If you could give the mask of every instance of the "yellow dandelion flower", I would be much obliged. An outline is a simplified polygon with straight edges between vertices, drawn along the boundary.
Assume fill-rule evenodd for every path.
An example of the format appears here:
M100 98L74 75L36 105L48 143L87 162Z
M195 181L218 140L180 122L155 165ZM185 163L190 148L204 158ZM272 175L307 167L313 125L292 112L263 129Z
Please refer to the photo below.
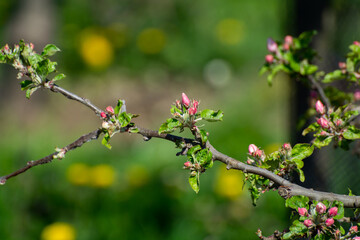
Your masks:
M140 51L147 54L156 54L162 51L166 43L166 37L165 33L161 29L153 28L147 28L142 31L139 35L137 39L137 45Z
M228 45L235 45L239 43L244 37L244 23L236 19L228 18L222 20L216 25L215 34L218 40L222 43Z
M103 35L101 34L89 31L85 31L82 35L80 39L80 53L85 63L91 67L98 69L104 68L110 65L113 60L114 56L114 51L112 43Z
M99 164L101 165L94 166L91 170L91 182L92 186L99 187L108 187L112 185L114 183L115 179L115 172L113 167L109 165L105 164Z
M133 187L140 187L146 184L149 180L149 174L147 169L141 166L135 165L130 168L127 173L129 185Z
M89 183L90 177L89 173L90 169L88 166L82 163L77 163L69 166L69 167L67 170L67 178L69 182L75 185L86 185Z
M46 226L43 230L41 234L41 239L44 240L74 240L75 238L75 231L74 227L67 223L61 222L57 222L50 225Z
M234 170L226 170L226 168L222 166L219 170L217 180L215 186L215 191L218 195L234 200L241 195L242 195L243 191L243 176L241 172Z

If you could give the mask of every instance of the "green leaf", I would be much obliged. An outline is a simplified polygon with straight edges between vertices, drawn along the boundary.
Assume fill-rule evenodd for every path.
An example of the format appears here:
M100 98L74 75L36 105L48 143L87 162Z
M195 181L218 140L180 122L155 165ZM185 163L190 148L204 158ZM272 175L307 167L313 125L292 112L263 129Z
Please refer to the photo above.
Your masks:
M333 136L329 136L325 137L319 136L321 137L318 137L314 140L313 145L318 148L324 147L330 144L333 138Z
M297 144L292 148L291 155L291 160L295 162L300 161L304 159L312 154L314 150L314 147L309 144L305 143L301 144Z
M315 131L320 127L318 123L315 122L315 123L310 124L307 128L303 130L302 135L304 136L308 134L309 132L313 132Z
M125 127L130 123L132 118L132 114L124 112L123 112L119 114L118 119L121 126L121 127Z
M52 80L54 82L62 79L66 77L66 75L61 73L61 74L56 75Z
M336 80L339 80L345 77L341 71L342 70L336 70L334 71L329 73L325 75L325 76L322 82L325 83L330 83Z
M129 129L129 132L132 133L138 133L140 131L137 127L133 127Z
M114 109L114 113L117 117L119 115L121 108L123 105L123 101L120 99L119 99L115 108Z
M110 136L108 132L106 132L105 135L102 140L102 144L109 149L110 149L112 148L110 144L109 143L111 137Z
M200 132L201 140L204 145L206 143L208 139L207 132L203 129L201 129Z
M209 109L205 109L201 111L201 118L207 121L211 122L218 121L222 121L223 113L221 110L215 111Z
M33 87L26 90L26 98L28 98L29 99L34 92L40 88L40 86L36 86L38 87Z
M54 45L53 44L49 44L45 46L42 53L40 54L43 56L51 56L55 54L56 52L60 51L60 49Z
M189 183L193 190L197 193L198 193L200 189L199 174L200 173L196 173L196 175L194 176L190 176L189 179Z
M203 149L197 153L197 160L200 164L202 166L206 169L211 168L213 165L212 156L212 152L210 151L206 148L207 149Z
M359 139L360 137L360 129L357 129L355 126L351 125L343 132L343 136L345 139L352 140Z
M309 204L308 206L309 200L309 198L305 196L293 196L293 197L286 199L285 204L286 207L289 207L296 210L297 212L298 208L304 208L309 209Z
M201 146L200 145L196 145L192 147L188 150L187 155L189 157L191 157L195 155L195 153L201 150Z
M0 63L6 63L6 56L0 53Z
M182 123L178 120L174 118L170 118L166 120L166 122L161 125L159 129L159 134L164 133L170 133L174 131L175 131L175 129L182 126Z
M32 81L30 80L25 80L20 83L21 87L21 90L25 90L33 86L34 86Z

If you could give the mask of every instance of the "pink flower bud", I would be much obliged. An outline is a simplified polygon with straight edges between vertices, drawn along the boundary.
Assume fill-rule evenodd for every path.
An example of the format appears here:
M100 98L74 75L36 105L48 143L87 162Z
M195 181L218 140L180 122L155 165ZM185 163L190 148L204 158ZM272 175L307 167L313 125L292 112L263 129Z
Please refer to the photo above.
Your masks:
M270 54L269 54L265 56L265 59L267 63L272 63L274 60L274 56Z
M352 238L352 240L360 240L360 237L356 236L357 237Z
M256 145L252 144L250 144L248 148L249 154L252 155L258 150L258 147Z
M191 167L191 165L192 165L190 161L188 161L184 163L184 167L187 168Z
M304 219L304 224L306 227L310 227L312 224L313 226L313 224L312 220L308 219L306 219L305 221Z
M34 45L35 44L31 43L29 44L31 49L33 50L34 49Z
M320 134L322 136L327 136L329 134L327 132L323 131L321 131Z
M195 115L197 113L197 109L194 107L190 107L189 110L188 109L190 115Z
M355 90L354 95L354 97L355 101L359 101L360 99L360 90Z
M105 112L101 112L100 115L102 118L106 118L107 116Z
M291 147L290 143L285 143L284 142L283 147L285 150L290 150L291 148Z
M278 48L278 46L275 41L274 41L270 38L268 38L267 43L267 48L269 52L276 52Z
M106 106L106 111L109 113L114 114L114 110L112 106L108 106L107 108Z
M293 37L289 35L287 35L286 37L285 35L284 42L290 45L293 43Z
M358 226L352 226L349 231L352 232L356 233L357 231L358 233Z
M285 50L289 50L290 49L290 45L288 43L284 43L283 46L284 51Z
M340 69L346 69L346 63L344 62L339 62L338 65Z
M325 107L321 101L319 100L318 100L315 105L315 108L317 112L321 114L325 114Z
M333 218L329 218L327 219L326 219L325 223L328 227L334 224L334 219Z
M298 208L298 212L300 216L307 216L308 212L306 208Z
M326 212L326 207L323 203L319 202L316 206L316 211L318 214L322 214Z
M353 44L359 46L360 46L360 42L358 41L354 41Z
M259 149L258 149L254 152L256 153L253 153L254 156L260 158L262 157L263 153L263 151Z
M337 127L338 126L341 126L342 124L342 120L341 119L337 119L335 123Z
M317 121L318 124L323 128L329 128L330 126L329 127L329 122L324 118L319 118Z
M333 217L337 215L338 209L337 207L334 207L330 208L328 212L329 216Z
M193 107L197 109L199 105L199 102L195 100L193 100Z
M190 101L186 94L184 93L182 93L182 103L187 109L190 105Z

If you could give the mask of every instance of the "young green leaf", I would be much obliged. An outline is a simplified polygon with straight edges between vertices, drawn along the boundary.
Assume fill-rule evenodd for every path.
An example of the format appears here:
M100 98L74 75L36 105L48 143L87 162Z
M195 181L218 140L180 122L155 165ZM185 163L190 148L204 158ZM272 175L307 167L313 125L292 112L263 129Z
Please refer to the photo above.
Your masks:
M56 75L52 80L54 82L62 79L66 77L66 75L61 73L61 74Z
M357 129L355 126L351 125L343 132L343 136L345 139L352 140L359 139L360 137L360 129Z
M43 56L51 56L55 54L56 52L60 51L60 49L54 45L53 44L49 44L45 46L42 53L40 54Z
M189 179L189 183L193 190L197 193L198 193L200 189L199 175L198 171L195 176L190 176Z
M114 109L114 113L117 117L118 116L121 110L121 108L123 105L123 101L120 99L119 99L115 108Z
M314 147L309 144L305 143L303 144L297 144L292 148L291 155L291 160L295 162L300 161L304 159L312 154L314 150Z
M161 125L159 129L159 134L164 133L170 133L172 132L176 130L174 129L181 127L182 125L182 124L179 120L172 118L170 118L166 120L166 122Z
M223 113L221 110L215 111L209 109L205 109L201 111L201 118L207 121L211 122L218 121L222 121Z
M110 144L109 145L110 137L110 136L108 132L106 132L105 135L102 140L102 144L109 149L110 149L112 148Z

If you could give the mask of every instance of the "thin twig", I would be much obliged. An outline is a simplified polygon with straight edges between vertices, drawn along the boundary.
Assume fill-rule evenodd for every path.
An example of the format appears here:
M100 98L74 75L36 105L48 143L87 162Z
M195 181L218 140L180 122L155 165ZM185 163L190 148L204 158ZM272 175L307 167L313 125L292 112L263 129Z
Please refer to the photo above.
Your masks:
M321 98L321 99L325 104L328 110L329 109L331 108L331 104L329 100L325 94L322 87L316 80L313 76L309 75L311 76L308 76L308 77L312 84L317 90Z

